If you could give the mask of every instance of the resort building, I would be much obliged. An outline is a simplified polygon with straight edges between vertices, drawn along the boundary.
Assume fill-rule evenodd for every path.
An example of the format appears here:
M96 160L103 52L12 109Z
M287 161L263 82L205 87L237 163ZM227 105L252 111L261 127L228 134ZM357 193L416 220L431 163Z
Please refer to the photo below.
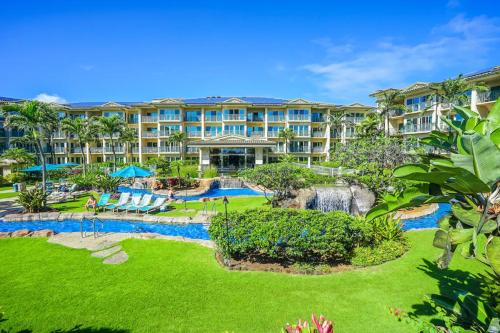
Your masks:
M259 97L208 97L204 98L183 99L171 98L155 99L149 102L106 102L72 103L61 105L60 118L69 117L88 117L120 115L126 122L128 127L135 129L137 133L137 142L133 143L128 154L122 143L115 143L115 149L119 160L143 163L149 158L160 157L170 160L183 158L198 162L201 169L212 166L222 170L230 171L274 161L281 155L288 153L295 155L300 162L310 163L325 160L328 156L333 139L344 142L355 136L355 126L374 108L360 104L344 106L309 101L302 99L291 100ZM53 139L53 149L56 157L54 163L64 163L68 162L87 163L108 161L113 157L110 139L102 136L85 148L85 157L86 161L82 161L80 149L71 135L58 130ZM330 114L335 112L342 112L346 114L344 125L334 131L329 128L327 120ZM1 149L5 149L12 145L12 140L23 134L2 127ZM188 140L184 147L169 142L168 137L176 131L186 132ZM286 145L284 139L278 134L285 128L292 129L295 135ZM12 99L0 98L0 102L16 102Z
M386 127L391 135L410 135L420 137L425 137L433 130L447 130L449 126L440 119L440 116L450 116L450 107L449 103L437 101L430 97L434 92L431 88L433 84L426 82L417 82L405 88L400 89L401 95L400 103L405 106L405 110L392 110ZM469 74L464 75L464 79L477 84L485 85L488 89L487 91L481 91L471 90L466 93L469 101L469 105L463 105L485 117L488 114L496 100L500 97L500 66L499 66ZM379 90L369 96L377 98L377 106L383 97L384 92L388 90L395 90L393 87L389 89ZM459 115L455 115L452 111L451 117L458 120Z

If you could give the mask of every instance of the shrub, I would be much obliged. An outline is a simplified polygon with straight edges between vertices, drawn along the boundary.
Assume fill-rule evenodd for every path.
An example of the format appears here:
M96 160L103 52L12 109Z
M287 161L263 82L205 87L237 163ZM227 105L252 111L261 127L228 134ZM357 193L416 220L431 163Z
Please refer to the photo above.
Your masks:
M212 167L209 167L203 171L203 178L214 178L218 176L219 174L217 169Z
M403 238L403 233L402 226L400 218L395 219L393 214L388 214L379 218L375 218L372 222L373 226L373 238L375 244L379 244L385 240L401 241Z
M344 212L338 211L324 213L314 210L272 209L255 209L242 212L232 212L228 214L229 226L229 250L228 248L224 215L220 214L213 218L209 231L211 237L225 256L248 259L257 258L287 263L292 262L329 263L340 261L346 261L350 258L353 249L360 241L362 231L354 224L355 218Z
M88 172L84 175L85 174L80 174L74 175L69 178L70 182L74 183L75 184L81 189L86 189L88 190L92 188L97 182L97 180L98 176L102 175L102 173L92 172Z
M19 172L12 172L14 173L7 174L4 178L7 182L12 183L17 183L22 182L26 180L26 174Z
M117 177L112 177L108 175L97 175L96 178L95 186L100 190L104 192L115 192L121 181L121 178Z
M24 192L20 192L16 201L18 203L29 213L36 213L41 211L45 207L45 203L47 199L48 194L40 189L35 188Z
M354 255L351 261L352 264L356 266L368 266L380 264L388 261L393 260L403 255L407 251L408 247L406 242L391 240L386 240L378 244L373 247L365 246L361 247L357 247L354 251Z
M311 319L312 325L309 325L307 321L299 320L298 325L293 325L287 324L282 332L287 333L334 333L333 326L333 322L330 320L328 320L322 315L318 318L313 314Z

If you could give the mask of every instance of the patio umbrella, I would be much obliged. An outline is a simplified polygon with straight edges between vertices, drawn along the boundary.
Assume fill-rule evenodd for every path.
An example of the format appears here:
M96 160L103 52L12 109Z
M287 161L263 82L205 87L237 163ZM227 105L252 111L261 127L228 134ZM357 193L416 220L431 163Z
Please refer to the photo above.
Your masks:
M145 169L143 169L134 165L130 165L115 172L111 174L112 177L131 178L142 177L146 177L153 176L151 172Z
M79 164L73 163L66 163L64 164L46 164L46 169L47 171L51 171L58 170L65 167L75 166ZM42 166L40 165L35 165L37 166L33 166L23 169L19 170L21 171L26 172L41 172L42 170Z

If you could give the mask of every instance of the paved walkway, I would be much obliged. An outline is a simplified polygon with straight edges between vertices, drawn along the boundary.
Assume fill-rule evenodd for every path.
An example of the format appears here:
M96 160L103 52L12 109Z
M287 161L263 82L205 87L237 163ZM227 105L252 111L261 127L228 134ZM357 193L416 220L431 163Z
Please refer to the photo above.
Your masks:
M90 251L92 256L103 259L103 264L122 264L128 260L128 254L124 251L119 243L123 240L131 238L138 239L159 239L172 240L196 243L213 249L214 245L212 241L204 240L197 240L176 236L168 236L150 233L111 233L99 234L96 238L91 234L86 235L88 236L82 238L80 233L76 232L69 232L67 233L60 233L50 237L48 240L50 243L59 244L67 247L79 249L86 249Z

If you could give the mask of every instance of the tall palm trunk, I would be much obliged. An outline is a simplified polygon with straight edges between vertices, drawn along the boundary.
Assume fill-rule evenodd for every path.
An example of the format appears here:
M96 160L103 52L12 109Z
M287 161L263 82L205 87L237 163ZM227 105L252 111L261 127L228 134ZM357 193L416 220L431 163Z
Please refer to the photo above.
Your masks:
M115 151L114 142L112 138L112 134L111 132L110 139L112 152L113 158L113 171L116 171L116 155Z
M41 141L38 139L36 139L36 145L38 152L42 168L42 191L45 192L46 190L46 172L47 174L46 166L46 161Z
M85 157L86 153L84 148L86 147L82 141L79 141L79 144L81 152L82 159L83 171L84 176L86 173L86 159Z

